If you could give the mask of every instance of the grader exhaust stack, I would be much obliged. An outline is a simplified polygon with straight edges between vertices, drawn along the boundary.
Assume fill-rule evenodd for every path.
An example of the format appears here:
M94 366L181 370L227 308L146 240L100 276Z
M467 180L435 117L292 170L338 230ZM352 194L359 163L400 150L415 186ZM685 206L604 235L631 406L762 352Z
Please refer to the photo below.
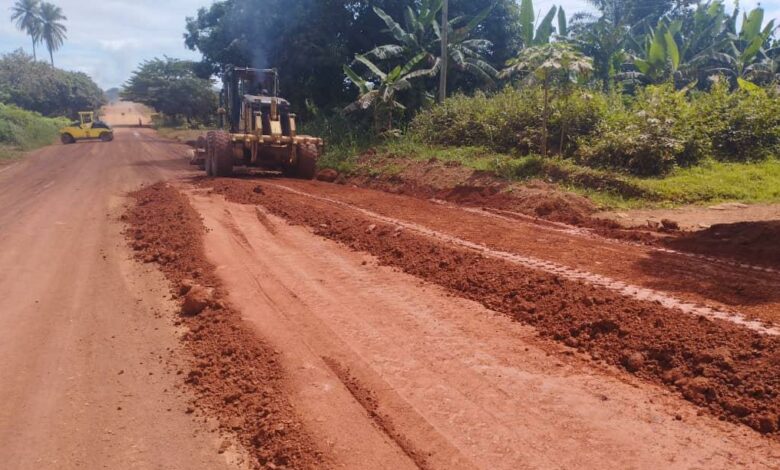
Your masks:
M290 112L290 103L278 96L279 86L277 69L261 69L230 67L223 76L223 88L220 98L219 120L221 130L208 132L206 136L198 139L198 150L193 161L211 176L232 176L234 166L249 166L281 171L289 176L311 179L315 176L316 163L322 152L324 142L320 138L297 135L296 116Z

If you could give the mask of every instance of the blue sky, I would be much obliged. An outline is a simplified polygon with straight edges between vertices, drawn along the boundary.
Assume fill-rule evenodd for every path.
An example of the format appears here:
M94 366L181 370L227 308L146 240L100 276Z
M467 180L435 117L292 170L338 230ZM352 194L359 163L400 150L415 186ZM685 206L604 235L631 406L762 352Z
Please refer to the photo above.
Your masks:
M85 72L94 78L104 89L121 85L140 61L158 56L167 55L172 57L198 59L199 55L184 48L182 37L186 16L193 16L199 7L209 5L212 0L101 0L94 2L79 0L49 0L62 7L67 17L68 39L64 46L55 56L55 63L58 67ZM0 54L23 47L29 54L31 50L28 37L17 30L10 21L9 7L0 9L0 35ZM536 0L535 9L546 12L553 4L563 6L569 15L588 8L584 0L570 0L548 1ZM749 9L760 3L765 7L769 18L780 18L780 0L741 0L742 9ZM13 0L2 0L1 4L10 5ZM43 55L47 52L39 50Z

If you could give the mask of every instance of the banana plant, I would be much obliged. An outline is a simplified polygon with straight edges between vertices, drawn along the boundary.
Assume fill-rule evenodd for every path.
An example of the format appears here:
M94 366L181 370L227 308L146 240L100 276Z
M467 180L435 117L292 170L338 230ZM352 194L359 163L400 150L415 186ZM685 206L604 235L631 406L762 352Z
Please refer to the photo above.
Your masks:
M409 57L422 53L429 66L434 68L440 60L441 46L441 29L437 17L443 7L443 0L421 0L416 10L409 6L405 9L404 27L379 7L374 7L374 11L382 20L397 43L378 46L362 56L380 60L397 59L401 57ZM448 42L449 59L457 69L471 74L491 85L499 72L485 59L493 44L489 40L470 38L471 33L488 17L494 7L490 6L471 19L456 17L449 21Z
M553 23L556 18L557 7L553 6L541 20L538 26L535 26L536 20L533 3L533 0L522 0L520 5L519 16L519 22L520 34L523 47L529 47L549 43L552 36L556 31ZM567 31L561 31L566 29L565 12L558 17L559 23L558 35L565 36Z
M680 50L675 35L681 30L682 24L678 20L669 24L661 23L649 34L645 38L645 44L643 57L635 57L633 63L639 73L635 78L645 81L655 83L667 80L678 71L680 64Z
M439 69L439 63L428 69L416 69L426 58L426 53L419 53L404 65L398 65L388 72L384 72L365 55L356 56L355 61L366 66L372 78L364 78L347 65L343 66L346 77L359 89L358 99L344 109L347 113L373 108L375 129L378 133L380 124L379 119L384 112L388 131L393 130L393 115L396 110L404 111L406 107L397 100L398 93L411 88L413 80L423 77L435 76Z
M760 6L743 15L742 28L738 35L732 33L730 43L724 52L713 53L713 58L717 65L712 71L726 74L735 78L749 78L766 69L766 61L769 57L768 46L775 29L775 19L772 19L764 26L764 10ZM736 23L736 17L732 22ZM730 28L735 29L733 24Z

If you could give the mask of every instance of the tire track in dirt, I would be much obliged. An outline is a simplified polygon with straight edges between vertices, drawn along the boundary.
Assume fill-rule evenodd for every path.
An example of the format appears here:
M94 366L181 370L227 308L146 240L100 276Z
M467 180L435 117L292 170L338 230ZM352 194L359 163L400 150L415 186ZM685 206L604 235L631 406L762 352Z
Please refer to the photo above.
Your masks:
M332 358L324 357L322 359L350 392L355 399L365 410L371 419L392 441L396 443L416 466L422 470L432 469L422 452L415 446L413 442L404 436L396 427L389 416L383 415L379 410L379 405L376 395L351 374L350 370Z
M199 216L179 192L165 183L159 183L130 194L137 204L128 209L123 218L129 225L126 236L139 261L156 264L172 284L172 295L180 299L193 284L215 289L215 294L203 311L194 316L182 315L176 323L188 329L180 339L189 355L189 371L180 370L176 373L182 376L182 386L191 389L195 395L194 403L187 413L195 413L196 409L205 416L216 418L224 435L235 436L253 459L254 468L328 468L329 464L302 426L286 397L284 373L279 364L276 352L270 348L242 321L240 313L227 305L213 266L207 261L203 252L203 233L205 229Z
M588 353L596 360L603 360L645 379L671 388L703 410L723 419L746 424L763 433L777 435L780 426L780 340L775 336L760 333L728 321L684 314L637 295L626 296L617 291L575 278L570 279L549 270L533 268L485 254L484 247L457 246L447 237L439 238L397 225L394 220L384 221L332 202L289 191L264 182L259 185L263 191L252 193L252 183L218 181L202 181L202 185L237 202L257 204L293 223L310 226L316 234L337 240L356 250L366 251L378 257L381 262L443 286L459 296L470 299L536 327L541 335Z
M267 183L267 185L302 196L325 202L355 211L373 219L410 230L423 235L439 239L489 256L543 271L575 281L580 281L615 291L623 295L637 300L655 302L667 308L678 310L686 314L691 314L713 319L726 320L760 333L776 336L780 335L780 328L766 326L761 322L747 319L741 314L698 305L680 300L662 292L633 285L604 276L573 268L537 258L491 249L484 245L475 243L416 224L385 216L369 210L341 201L301 191L282 185Z
M457 208L473 214L489 217L494 217L511 222L519 219L528 223L532 223L537 227L547 230L588 239L594 239L611 244L629 246L653 252L664 253L728 267L772 274L780 274L780 270L746 263L742 263L728 259L694 253L689 253L677 250L638 243L627 240L612 238L604 236L587 227L579 227L559 222L540 219L521 213L499 209L485 208L480 209L454 205L446 201L433 200L433 202L452 208Z

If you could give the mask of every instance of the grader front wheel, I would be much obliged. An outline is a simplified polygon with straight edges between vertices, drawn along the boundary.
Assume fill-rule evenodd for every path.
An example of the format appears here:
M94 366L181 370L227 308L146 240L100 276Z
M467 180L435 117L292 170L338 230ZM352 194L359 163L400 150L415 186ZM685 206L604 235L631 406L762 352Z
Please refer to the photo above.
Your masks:
M319 155L319 148L314 144L310 144L302 144L298 149L298 157L297 166L295 170L295 176L299 178L311 180L316 176L316 166Z
M212 172L213 176L222 177L229 177L233 175L233 155L232 142L230 134L224 131L215 131L211 140L212 148Z

